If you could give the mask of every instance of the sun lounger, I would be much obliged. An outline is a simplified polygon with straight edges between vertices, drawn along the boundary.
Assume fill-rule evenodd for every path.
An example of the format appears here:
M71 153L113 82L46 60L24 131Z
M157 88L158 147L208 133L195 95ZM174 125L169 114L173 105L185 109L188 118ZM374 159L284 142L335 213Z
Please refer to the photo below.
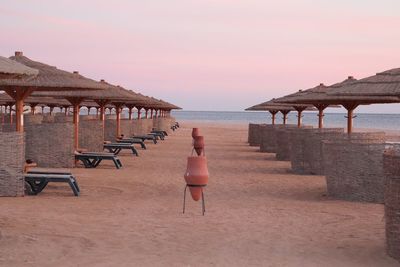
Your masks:
M162 140L166 139L164 138L164 134L160 133L150 133L147 135L152 135L156 137L156 140L161 139Z
M168 133L166 131L160 130L156 130L154 129L150 132L153 133L159 133L165 135L163 136L168 136Z
M157 144L157 140L156 136L152 135L135 135L131 138L138 138L142 140L144 142L146 140L152 140L154 144Z
M122 167L122 163L114 153L98 152L85 152L79 153L81 152L75 152L75 158L76 160L80 160L84 164L85 168L95 168L104 160L109 160L113 161L114 165L118 169Z
M131 143L125 143L119 142L121 143L116 142L118 143L108 143L103 145L103 148L108 150L111 153L115 153L113 154L118 155L122 149L127 149L131 150L134 155L139 156L137 151L133 144Z
M80 189L76 180L76 179L68 169L39 168L30 168L27 173L24 174L25 181L29 186L29 194L37 195L39 193L51 182L68 183L72 190L75 196L79 196L80 192Z
M120 139L115 140L119 143L125 143L136 144L140 144L142 149L147 149L145 144L143 140L139 138L124 138Z

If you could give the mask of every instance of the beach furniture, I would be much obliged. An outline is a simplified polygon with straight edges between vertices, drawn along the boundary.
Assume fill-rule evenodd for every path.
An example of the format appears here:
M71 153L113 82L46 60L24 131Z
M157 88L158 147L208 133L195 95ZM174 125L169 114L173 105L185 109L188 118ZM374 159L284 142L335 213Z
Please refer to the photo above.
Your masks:
M168 136L168 133L166 131L160 130L156 130L154 129L150 132L153 133L161 134L165 137L166 136Z
M69 185L75 196L79 196L80 192L80 189L76 180L76 179L68 169L56 168L30 168L24 176L25 181L28 186L28 194L36 195L43 191L46 186L50 183L66 183Z
M159 140L165 140L164 135L163 133L152 133L154 132L150 133L147 135L152 135L156 137L157 140L161 139Z
M135 135L131 138L138 138L142 140L144 142L145 140L149 140L153 141L154 144L157 144L157 140L156 136L152 135Z
M95 168L104 160L109 160L113 161L114 164L117 169L120 169L122 166L122 164L118 157L113 153L101 152L75 152L75 159L80 161L84 164L85 168Z
M126 149L131 150L133 155L139 156L137 151L133 144L132 143L128 143L118 142L116 143L107 143L103 145L103 148L116 155L117 155L124 149Z
M120 139L117 139L116 142L121 143L139 144L140 144L142 149L147 149L147 148L143 140L139 138L124 138Z

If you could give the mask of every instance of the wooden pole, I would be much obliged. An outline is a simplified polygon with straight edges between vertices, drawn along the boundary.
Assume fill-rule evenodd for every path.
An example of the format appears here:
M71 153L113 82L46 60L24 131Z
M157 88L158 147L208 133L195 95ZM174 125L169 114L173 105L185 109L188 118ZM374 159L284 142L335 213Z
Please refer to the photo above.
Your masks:
M67 99L71 104L73 107L73 114L74 132L74 148L75 150L79 150L79 118L80 104L83 100L82 98L78 98L70 97L72 98L67 98Z
M30 105L31 109L31 115L35 115L35 112L36 104L32 104Z
M129 120L132 120L132 116L133 108L134 107L130 106L128 108Z
M147 120L148 116L148 109L146 109L145 112L145 117Z
M80 109L79 104L75 103L73 106L73 114L74 132L74 146L75 150L78 150L79 148L79 111Z
M347 121L347 133L350 134L352 133L353 127L353 110L351 109L348 110Z
M300 128L302 123L302 110L297 110L298 114L297 127Z
M276 113L278 112L274 111L270 111L271 115L272 115L271 119L272 121L272 125L275 125L276 117Z
M283 114L283 125L286 125L287 121L287 116L290 111L289 111L284 110L280 112Z
M116 121L117 125L116 130L116 137L119 138L120 136L120 118L121 106L119 105L115 105L116 115Z
M137 107L137 113L138 111L137 119L140 120L141 118L141 110L142 108L141 107Z
M357 103L351 102L352 103L343 104L343 108L344 106L347 110L347 133L350 134L353 132L353 124L354 112L355 108L359 105Z
M324 109L319 109L318 114L318 128L322 129L323 127L323 119L324 115L323 113Z
M153 119L153 109L151 109L150 118Z

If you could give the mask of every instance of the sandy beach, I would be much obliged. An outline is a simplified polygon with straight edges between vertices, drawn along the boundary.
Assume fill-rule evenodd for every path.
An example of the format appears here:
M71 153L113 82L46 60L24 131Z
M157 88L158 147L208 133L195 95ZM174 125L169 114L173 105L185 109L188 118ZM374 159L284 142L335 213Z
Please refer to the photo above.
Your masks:
M117 171L110 162L97 169L73 168L83 194L75 198L68 187L50 185L41 195L12 198L0 198L0 266L398 266L398 262L386 255L384 247L384 220L383 205L348 202L328 199L324 176L291 175L289 163L276 161L273 154L261 153L247 144L247 125L209 124L184 122L179 130L157 145L149 143L147 151L139 150L140 157L134 157L127 153L120 156L125 168ZM201 203L188 199L186 213L182 215L182 205L186 157L191 151L191 130L192 126L198 126L205 137L210 176L209 184L205 190L206 206L206 216L201 216Z

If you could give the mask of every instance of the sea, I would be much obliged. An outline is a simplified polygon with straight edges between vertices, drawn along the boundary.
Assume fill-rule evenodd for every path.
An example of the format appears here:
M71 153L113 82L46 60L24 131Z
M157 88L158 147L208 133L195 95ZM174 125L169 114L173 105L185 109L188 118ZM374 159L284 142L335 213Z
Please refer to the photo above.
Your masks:
M190 120L195 121L216 122L232 124L239 123L271 123L271 116L269 112L259 111L180 111L172 111L172 115L179 121ZM382 129L383 130L400 130L400 114L379 114L357 113L353 121L354 128ZM324 127L341 127L345 128L347 124L346 113L325 113L324 120ZM304 112L302 119L303 124L317 126L318 124L318 118L316 112ZM297 112L291 112L288 116L288 123L293 124L297 123ZM282 123L282 114L278 113L276 117L276 123Z

